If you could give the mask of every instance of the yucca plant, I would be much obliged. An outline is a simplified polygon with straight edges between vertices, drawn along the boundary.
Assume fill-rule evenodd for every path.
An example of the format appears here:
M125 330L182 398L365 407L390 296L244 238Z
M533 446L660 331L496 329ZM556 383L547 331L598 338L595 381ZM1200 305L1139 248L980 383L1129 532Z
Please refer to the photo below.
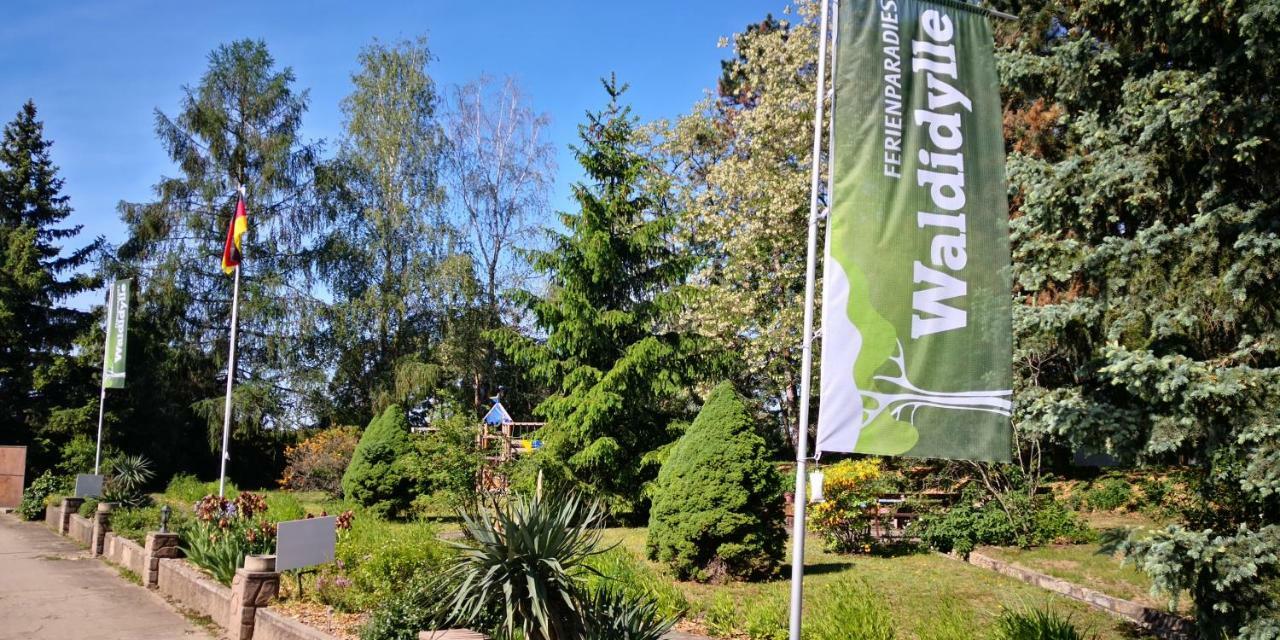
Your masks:
M605 513L597 501L585 502L577 495L549 493L532 497L516 496L492 513L463 514L463 530L470 543L460 545L460 558L450 571L453 582L458 586L453 599L453 617L462 622L483 620L496 611L502 612L501 631L507 635L522 637L526 640L567 640L587 637L589 624L583 586L584 574L591 572L587 560L605 551L600 544Z
M149 459L140 454L120 457L111 463L111 475L107 480L101 501L118 503L126 507L143 507L150 504L150 497L142 491L145 485L154 475Z
M650 599L639 599L628 597L626 593L615 588L609 587L592 592L582 600L587 619L585 640L660 640L674 625L676 619L659 616L657 602Z

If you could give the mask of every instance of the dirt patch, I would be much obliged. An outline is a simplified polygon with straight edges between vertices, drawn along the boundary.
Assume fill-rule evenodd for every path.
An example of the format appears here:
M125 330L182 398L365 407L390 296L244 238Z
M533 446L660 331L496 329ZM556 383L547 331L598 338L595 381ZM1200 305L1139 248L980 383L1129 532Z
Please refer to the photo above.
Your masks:
M273 603L271 609L343 640L359 640L359 631L368 619L368 613L346 613L334 611L332 607L312 602L297 600L286 600Z

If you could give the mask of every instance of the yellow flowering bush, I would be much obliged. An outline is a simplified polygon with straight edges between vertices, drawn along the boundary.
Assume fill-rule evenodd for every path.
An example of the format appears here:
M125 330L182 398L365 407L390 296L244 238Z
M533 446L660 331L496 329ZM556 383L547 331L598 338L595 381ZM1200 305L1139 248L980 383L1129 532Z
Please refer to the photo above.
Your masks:
M844 460L823 469L824 478L823 487L824 501L811 505L809 521L812 528L821 534L829 551L843 553L870 549L870 526L876 515L877 496L892 488L892 483L883 471L881 460L877 458L864 458L856 460Z

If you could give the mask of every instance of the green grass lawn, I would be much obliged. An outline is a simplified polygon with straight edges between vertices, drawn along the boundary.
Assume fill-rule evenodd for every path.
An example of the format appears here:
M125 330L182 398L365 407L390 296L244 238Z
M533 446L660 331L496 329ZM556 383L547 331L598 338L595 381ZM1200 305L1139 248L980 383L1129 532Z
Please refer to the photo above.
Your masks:
M1093 544L1078 545L1059 545L1030 549L985 547L980 550L985 554L1115 596L1138 602L1153 608L1170 610L1170 598L1151 595L1151 579L1130 565L1123 565L1119 556L1100 553L1099 545ZM1177 611L1184 614L1190 612L1190 599L1185 595L1178 600Z
M806 543L806 604L836 594L836 590L846 588L850 579L865 581L872 591L882 595L900 632L898 638L926 640L942 637L941 627L958 625L969 630L973 638L983 637L1004 608L1048 607L1068 617L1080 628L1102 640L1142 637L1127 623L1075 601L1061 597L1025 583L934 554L923 553L897 557L849 556L824 553L820 541L813 537ZM785 623L789 588L789 567L784 567L784 578L769 582L715 585L675 582L690 603L692 616L701 618L706 630L724 638L752 627L761 628ZM638 557L644 558L645 529L609 529L605 540L617 543ZM648 564L661 572L660 565Z

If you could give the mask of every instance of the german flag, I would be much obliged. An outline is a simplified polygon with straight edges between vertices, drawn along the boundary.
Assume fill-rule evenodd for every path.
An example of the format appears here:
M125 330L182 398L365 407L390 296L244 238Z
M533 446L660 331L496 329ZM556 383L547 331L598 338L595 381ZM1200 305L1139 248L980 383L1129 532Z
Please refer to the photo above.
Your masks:
M242 237L247 230L247 213L244 200L242 196L238 200L235 214L229 227L222 259L222 268L229 276L241 263L242 256L241 252Z

